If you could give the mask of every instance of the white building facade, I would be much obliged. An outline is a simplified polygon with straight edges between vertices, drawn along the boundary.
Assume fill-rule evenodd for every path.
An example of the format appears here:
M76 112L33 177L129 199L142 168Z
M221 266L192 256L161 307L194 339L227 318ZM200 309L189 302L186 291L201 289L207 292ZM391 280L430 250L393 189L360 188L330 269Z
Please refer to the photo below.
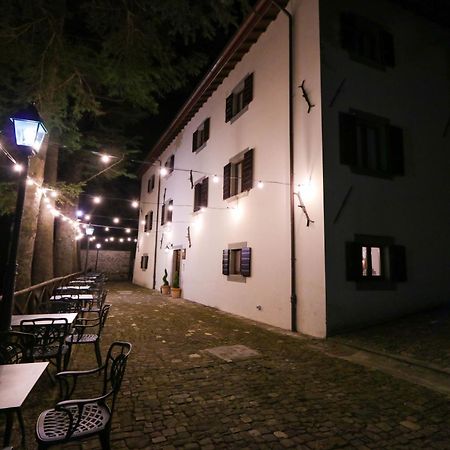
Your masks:
M265 323L319 337L345 329L365 325L438 304L448 299L448 223L444 219L448 204L449 132L445 128L448 112L450 86L448 64L448 31L390 2L376 2L316 0L301 0L284 3L284 12L268 0L261 0L148 156L148 163L141 168L141 209L134 283L159 290L166 269L170 283L177 272L184 298ZM435 86L432 90L423 89L424 84Z

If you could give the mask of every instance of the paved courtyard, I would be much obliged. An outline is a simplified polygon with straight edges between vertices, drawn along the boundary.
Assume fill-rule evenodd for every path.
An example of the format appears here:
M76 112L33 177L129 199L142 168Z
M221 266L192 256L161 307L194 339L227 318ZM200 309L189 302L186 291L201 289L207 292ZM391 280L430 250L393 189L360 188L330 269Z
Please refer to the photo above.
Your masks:
M326 349L340 344L339 338L317 344L315 340L276 330L183 300L175 300L127 283L110 283L107 301L113 305L103 336L103 350L114 340L127 340L134 344L114 417L111 441L113 449L279 449L290 448L310 450L349 449L450 449L450 407L447 395L326 354ZM40 411L53 406L58 397L58 391L44 375L23 408L28 431L26 449L35 449L33 426ZM254 351L247 359L225 360L211 353L207 349L240 344ZM91 368L96 364L93 348L81 348L75 352L71 368ZM394 348L384 348L382 332L372 331L373 343L368 336L349 335L344 338L360 345L367 343L384 350L402 351ZM75 397L94 395L98 381L82 387ZM98 441L94 439L81 444L67 445L63 448L100 448ZM20 434L16 426L14 432L15 448L20 448ZM442 361L436 355L434 363Z

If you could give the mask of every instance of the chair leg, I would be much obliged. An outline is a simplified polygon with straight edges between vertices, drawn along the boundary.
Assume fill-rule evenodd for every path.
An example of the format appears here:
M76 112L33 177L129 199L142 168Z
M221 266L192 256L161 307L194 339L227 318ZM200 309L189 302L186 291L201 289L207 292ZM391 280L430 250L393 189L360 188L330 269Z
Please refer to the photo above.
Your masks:
M110 431L108 426L103 432L99 434L101 445L102 450L110 450Z
M25 427L23 417L20 409L17 409L17 414L20 427L22 436L22 446L26 447L25 446Z
M98 366L99 368L102 364L102 359L100 349L100 342L98 338L97 341L95 343L95 349L97 361Z

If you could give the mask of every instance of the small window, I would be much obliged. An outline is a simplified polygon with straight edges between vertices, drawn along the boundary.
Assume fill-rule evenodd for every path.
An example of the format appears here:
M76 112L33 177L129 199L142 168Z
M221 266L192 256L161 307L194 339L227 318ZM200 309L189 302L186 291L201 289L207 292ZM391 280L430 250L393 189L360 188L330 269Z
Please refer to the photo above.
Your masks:
M352 59L363 63L381 68L388 66L393 67L395 63L394 44L392 34L383 29L381 26L363 17L358 16L352 13L343 13L341 16L341 46L348 51Z
M253 148L244 152L231 160L231 162L224 167L223 192L223 199L227 199L243 192L248 191L253 188Z
M202 208L206 208L208 205L208 178L206 177L200 181L195 184L194 189L194 213Z
M226 102L225 118L225 122L229 122L248 106L248 105L253 99L253 74L249 74L243 81L237 85L231 94L227 97Z
M208 117L193 134L192 148L192 152L195 152L203 147L209 139L210 124L210 120Z
M141 259L140 266L143 271L147 269L148 268L148 264L149 256L146 254L145 254L141 256Z
M349 113L340 113L339 121L340 133L340 163L349 165L354 172L367 175L387 177L404 174L403 137L403 132L401 128L390 125L387 119L377 116L360 112L353 112Z
M240 244L230 244L228 249L223 250L222 265L222 273L228 276L229 281L243 281L242 278L246 278L251 276L251 248L246 246L245 242Z
M161 225L172 222L173 208L173 200L168 200L162 205L161 212Z
M390 289L394 288L396 282L406 281L406 265L405 248L400 245L395 245L393 238L376 236L356 235L354 242L346 242L346 262L347 280L357 282L357 287L361 289Z
M174 170L174 165L175 155L172 155L166 160L165 165L166 170L167 168L168 174L171 174Z
M155 174L152 174L150 178L148 180L148 184L147 188L148 193L152 192L155 187Z

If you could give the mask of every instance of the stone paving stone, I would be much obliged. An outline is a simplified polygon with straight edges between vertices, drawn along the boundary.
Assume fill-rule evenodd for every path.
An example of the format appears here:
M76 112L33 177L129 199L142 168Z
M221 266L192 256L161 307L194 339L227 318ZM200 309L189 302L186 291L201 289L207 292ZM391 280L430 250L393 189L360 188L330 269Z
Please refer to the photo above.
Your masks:
M111 439L113 449L147 448L152 449L277 449L292 448L310 450L347 449L450 449L450 406L447 398L430 390L330 356L311 346L312 339L294 336L190 302L172 299L151 291L124 283L110 284L107 300L113 305L102 339L103 356L113 340L128 340L133 343L133 348L117 403L113 423ZM26 447L20 447L20 433L16 424L14 431L14 448L36 449L33 427L39 412L54 405L58 400L58 389L44 376L31 394L23 408L27 431ZM228 363L204 352L208 347L244 345L258 352L259 358ZM76 348L70 369L92 368L96 361L91 348ZM76 390L87 397L97 395L101 380L95 379ZM65 449L100 449L98 440L92 439L84 442L66 445ZM0 415L0 427L4 426L4 418ZM125 295L117 291L132 291Z

